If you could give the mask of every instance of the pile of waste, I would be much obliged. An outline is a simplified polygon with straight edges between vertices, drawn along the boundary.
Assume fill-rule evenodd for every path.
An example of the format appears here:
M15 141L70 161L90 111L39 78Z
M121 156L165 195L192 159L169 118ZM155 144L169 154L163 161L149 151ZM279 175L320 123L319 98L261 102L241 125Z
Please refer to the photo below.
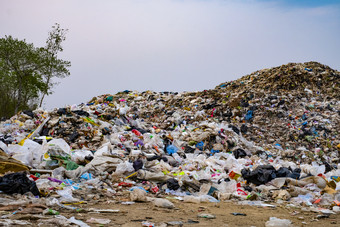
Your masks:
M21 112L0 124L0 207L19 207L12 204L29 205L11 199L10 195L23 194L33 201L43 198L43 205L35 207L36 213L49 214L64 209L78 209L64 204L85 201L97 196L112 196L126 190L130 202L148 202L161 207L174 208L174 204L163 197L171 195L186 203L220 202L233 199L242 204L284 203L298 207L306 207L311 211L319 211L325 213L335 213L340 211L340 171L339 167L340 135L340 72L316 62L292 63L269 69L260 70L236 80L220 84L214 89L197 92L140 92L125 90L114 95L108 94L93 98L89 102L48 111L41 109ZM60 223L80 223L75 219L61 218ZM0 224L9 223L5 215L0 217Z

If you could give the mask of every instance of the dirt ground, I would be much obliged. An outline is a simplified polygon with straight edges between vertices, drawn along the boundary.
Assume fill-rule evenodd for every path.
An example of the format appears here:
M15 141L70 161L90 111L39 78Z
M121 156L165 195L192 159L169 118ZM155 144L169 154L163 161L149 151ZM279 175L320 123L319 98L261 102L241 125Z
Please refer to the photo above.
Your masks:
M77 219L86 222L90 217L110 219L110 223L106 225L94 224L87 223L91 226L121 226L123 227L146 226L142 223L152 223L158 226L163 223L163 226L188 226L192 227L207 226L253 226L261 227L265 226L265 222L269 220L270 217L274 217L292 220L294 226L340 226L340 214L331 214L328 218L318 213L303 211L299 208L287 208L286 206L266 207L260 207L245 205L239 205L234 201L215 203L202 203L198 204L186 203L173 199L168 199L175 204L176 208L174 209L157 208L152 203L136 203L129 205L123 205L115 200L103 201L105 200L94 201L84 204L77 205L76 207L100 209L109 209L120 210L116 213L97 213L93 212L77 213L63 209L60 210L60 214L68 218L73 216ZM213 219L202 218L196 217L200 214L211 214L217 217ZM246 215L234 215L231 213L240 213ZM36 219L35 224L40 222Z

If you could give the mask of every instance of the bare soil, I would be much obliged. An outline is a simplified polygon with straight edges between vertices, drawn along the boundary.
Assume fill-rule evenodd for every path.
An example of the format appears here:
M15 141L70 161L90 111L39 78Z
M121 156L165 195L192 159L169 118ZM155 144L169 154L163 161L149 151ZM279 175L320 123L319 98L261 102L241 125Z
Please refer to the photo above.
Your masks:
M74 213L64 209L60 210L61 215L69 218L73 216L77 219L86 222L90 217L110 219L111 223L107 225L89 224L91 226L122 226L124 227L143 226L143 223L152 223L158 226L163 223L167 223L167 226L187 226L193 227L206 226L254 226L263 227L270 217L274 217L291 220L294 226L340 226L340 214L332 214L328 217L321 214L308 211L303 211L299 208L287 208L285 205L273 207L260 207L245 205L239 205L234 201L215 203L202 203L198 204L186 203L173 199L169 199L175 204L176 208L172 209L160 208L156 207L151 203L137 203L129 205L124 205L113 200L105 201L94 201L90 203L78 205L78 207L86 208L105 209L109 209L120 210L116 213L96 213L92 212L82 213ZM216 215L215 219L202 218L197 217L202 213ZM246 215L234 215L231 213L240 213Z

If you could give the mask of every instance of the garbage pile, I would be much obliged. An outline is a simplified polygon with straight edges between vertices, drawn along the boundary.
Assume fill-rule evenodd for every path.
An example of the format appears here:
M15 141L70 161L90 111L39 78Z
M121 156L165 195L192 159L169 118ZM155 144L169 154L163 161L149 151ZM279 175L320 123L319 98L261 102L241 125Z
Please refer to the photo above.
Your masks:
M0 124L0 192L11 195L32 193L31 200L38 196L44 198L44 204L39 207L41 213L52 213L62 209L78 209L62 203L74 203L100 196L111 196L128 190L130 202L149 202L159 207L174 208L174 204L163 196L174 195L181 201L191 203L214 202L236 199L242 204L265 205L264 201L283 202L297 207L306 206L312 211L333 213L340 211L340 172L339 168L340 134L340 72L316 62L299 63L292 63L269 69L260 70L237 80L220 84L214 89L197 92L137 92L127 90L114 95L108 94L93 98L90 102L47 111L41 109L21 112ZM7 197L1 198L3 206L10 206L13 202ZM60 223L75 223L80 220L63 218ZM18 172L26 171L27 175Z

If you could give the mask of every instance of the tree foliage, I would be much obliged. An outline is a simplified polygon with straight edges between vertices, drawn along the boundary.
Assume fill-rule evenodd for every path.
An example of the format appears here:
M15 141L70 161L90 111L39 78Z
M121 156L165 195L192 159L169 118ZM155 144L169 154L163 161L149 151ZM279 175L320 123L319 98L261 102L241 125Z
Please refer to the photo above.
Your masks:
M44 80L47 87L47 92L43 93L40 102L41 107L45 95L51 94L52 88L56 83L51 80L54 78L64 78L70 75L70 74L67 68L71 66L70 62L58 58L58 53L63 51L62 42L66 40L66 34L68 30L60 28L60 24L55 24L50 32L46 43L44 55L44 61L43 68Z
M6 36L0 39L0 90L1 94L0 105L0 116L8 118L20 110L27 109L35 109L39 103L40 98L40 106L45 96L52 93L52 89L54 84L52 80L55 77L62 78L69 75L68 67L70 67L70 62L58 58L57 54L63 50L61 44L65 39L66 30L62 29L57 23L51 31L44 47L37 48L31 43L27 43L26 40L19 40L10 36Z

